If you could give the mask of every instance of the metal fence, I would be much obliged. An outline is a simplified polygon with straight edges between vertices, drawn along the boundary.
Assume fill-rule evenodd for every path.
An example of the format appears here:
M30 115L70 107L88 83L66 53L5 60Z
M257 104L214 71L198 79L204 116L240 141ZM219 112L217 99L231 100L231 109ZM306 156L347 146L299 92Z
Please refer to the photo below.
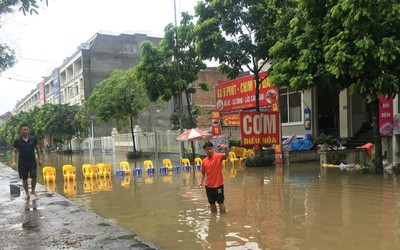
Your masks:
M179 134L179 130L166 130L168 131L146 132L134 132L134 138L137 151L154 154L166 153L179 154L180 142L176 140ZM125 134L116 134L111 136L80 139L73 139L72 143L73 147L73 151L88 151L111 152L128 152L133 151L133 143L132 134L129 133ZM184 149L186 154L191 153L191 146L189 142L184 142ZM196 154L200 152L202 142L198 141L194 141Z

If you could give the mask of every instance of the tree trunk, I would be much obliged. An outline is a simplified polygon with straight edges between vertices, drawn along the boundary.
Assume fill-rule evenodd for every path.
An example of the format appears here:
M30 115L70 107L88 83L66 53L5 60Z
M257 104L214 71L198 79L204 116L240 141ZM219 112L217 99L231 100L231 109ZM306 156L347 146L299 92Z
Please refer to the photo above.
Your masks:
M374 141L374 149L375 149L373 162L375 170L378 173L383 173L383 164L382 149L382 145L380 133L379 128L379 98L374 99L371 104L372 114L372 122Z
M188 92L185 90L186 99L187 103L187 106L189 118L190 120L191 128L194 128L194 122L191 110L191 106L190 99Z
M259 73L257 70L258 73L255 73L254 78L256 84L255 89L255 93L256 107L256 111L259 112L260 110L259 96L260 90L261 78L260 80ZM260 155L263 156L264 154L262 144L260 144L259 146L258 144Z
M134 132L133 125L133 118L134 117L130 116L130 122L131 132L133 144L133 152L135 153L137 152L135 142Z
M255 89L255 93L256 107L256 111L259 112L260 110L259 98L260 86L260 79L258 74L256 74L255 73L254 78L256 84Z

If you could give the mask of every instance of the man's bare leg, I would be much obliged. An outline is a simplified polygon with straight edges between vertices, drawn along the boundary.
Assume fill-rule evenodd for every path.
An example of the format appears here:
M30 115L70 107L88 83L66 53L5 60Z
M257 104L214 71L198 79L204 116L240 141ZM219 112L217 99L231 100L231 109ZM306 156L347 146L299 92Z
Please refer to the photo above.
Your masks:
M226 209L224 203L220 203L219 206L220 213L226 213Z
M31 180L32 192L31 192L34 196L38 196L38 194L35 190L37 181L37 178L35 177L33 178L31 178Z
M25 193L24 197L22 197L26 200L28 200L30 198L29 194L28 181L27 179L23 179L23 186Z
M217 208L215 204L210 204L210 208L212 213L217 213Z

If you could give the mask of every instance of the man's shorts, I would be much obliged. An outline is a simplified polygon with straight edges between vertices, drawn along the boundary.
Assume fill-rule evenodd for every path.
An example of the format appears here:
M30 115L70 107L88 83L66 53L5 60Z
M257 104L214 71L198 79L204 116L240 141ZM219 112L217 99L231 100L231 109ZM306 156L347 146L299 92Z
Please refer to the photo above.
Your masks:
M222 184L220 187L214 188L210 188L206 186L206 193L208 198L209 204L213 205L214 204L217 202L219 204L225 203L224 202L224 187Z
M34 161L29 161L25 162L25 161L18 162L18 170L20 178L24 180L28 179L29 177L32 178L36 178L37 176L37 165L36 160L32 160Z

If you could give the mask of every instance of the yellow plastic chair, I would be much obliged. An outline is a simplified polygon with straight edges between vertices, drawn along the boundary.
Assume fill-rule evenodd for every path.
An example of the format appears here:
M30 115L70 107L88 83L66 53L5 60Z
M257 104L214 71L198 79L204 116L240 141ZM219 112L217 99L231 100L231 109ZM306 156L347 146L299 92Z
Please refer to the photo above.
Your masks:
M125 175L123 180L121 182L121 187L126 187L126 188L130 186L130 184L132 177L131 175Z
M202 159L200 157L196 157L194 160L195 164L196 165L194 165L196 170L200 170L202 162Z
M148 184L152 184L154 180L153 176L148 174L146 174L145 177L145 183Z
M91 164L83 164L82 167L82 171L85 179L86 178L90 178L89 168L91 167Z
M64 180L71 180L75 181L76 179L76 167L75 167L71 165L66 164L65 166L64 164L62 168Z
M197 157L193 160L195 161L195 165L201 165L202 163L202 159L199 157Z
M73 197L76 196L77 192L76 182L75 180L73 181L66 180L64 183L64 194L69 197Z
M173 169L172 163L170 159L166 158L164 159L163 160L163 165L169 170L167 171L172 171Z
M254 156L254 151L252 149L248 149L246 152L246 155L251 157Z
M99 177L103 177L105 178L110 177L111 179L111 164L96 164L99 168Z
M55 192L57 192L57 187L56 182L51 182L53 181L47 182L49 181L45 182L44 181L44 186L49 190Z
M187 158L182 158L182 163L184 172L185 171L189 171L191 167L190 160Z
M144 163L144 167L146 172L149 173L154 173L155 171L155 167L154 169L153 162L150 160L145 160Z
M185 166L191 166L190 161L188 158L182 158L182 165Z
M132 172L130 168L129 163L126 161L121 161L120 164L120 169L124 171L126 175L130 175Z
M99 168L99 176L101 175L100 172L101 173L103 168L105 164L103 163L96 163L98 164L94 164Z
M99 175L99 170L98 166L94 165L93 165L88 168L89 173L89 177L92 179L95 178L97 179Z
M244 157L245 152L247 151L246 148L241 147L237 147L233 146L232 149L232 150L235 154L237 158L241 158Z
M89 179L85 179L83 185L84 192L95 192L99 191L99 186L98 188L97 180Z
M244 154L244 155L241 159L240 157L239 164L240 164L246 159L244 158L253 157L254 155L254 151L252 149L248 149Z
M43 167L43 176L44 182L51 182L55 183L56 181L56 171L55 167L47 166L45 167Z
M111 178L101 178L98 180L98 184L99 190L104 191L112 191L112 183Z
M231 162L233 167L235 164L235 162L239 162L239 159L237 158L235 153L233 152L229 152L229 156L228 156L230 164Z

